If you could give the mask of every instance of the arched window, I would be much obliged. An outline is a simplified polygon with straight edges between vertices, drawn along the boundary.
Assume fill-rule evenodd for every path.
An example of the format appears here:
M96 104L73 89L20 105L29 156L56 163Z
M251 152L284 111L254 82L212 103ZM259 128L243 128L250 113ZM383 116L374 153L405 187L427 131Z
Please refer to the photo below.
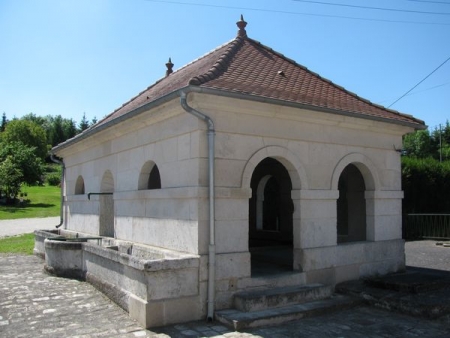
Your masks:
M154 189L161 189L161 179L159 170L157 165L152 161L147 161L143 166L140 173L139 177L138 188L139 190Z
M75 193L76 195L80 195L85 194L85 189L84 180L82 176L81 175L77 178L75 186Z
M156 164L155 164L152 169L149 176L147 189L161 189L161 182L160 173L158 168Z

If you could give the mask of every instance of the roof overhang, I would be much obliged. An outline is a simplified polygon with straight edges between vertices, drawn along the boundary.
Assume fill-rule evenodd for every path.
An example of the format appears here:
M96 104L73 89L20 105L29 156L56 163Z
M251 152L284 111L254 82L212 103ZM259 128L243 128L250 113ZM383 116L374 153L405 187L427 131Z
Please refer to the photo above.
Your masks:
M381 122L399 125L419 130L426 129L427 127L423 121L416 123L370 115L364 115L360 113L340 110L304 104L254 95L228 91L217 89L194 86L190 86L183 89L186 92L190 91L195 92L228 97L237 99L248 100L265 103L314 111L353 117L360 119L364 119ZM397 113L401 115L408 116L403 114Z
M143 105L131 111L109 121L103 123L99 125L95 125L74 137L52 148L50 153L56 155L60 151L111 127L115 126L131 118L138 116L143 113L175 99L179 97L181 92L187 93L192 92L201 93L226 97L243 100L247 100L276 105L290 107L346 116L393 124L411 128L415 130L419 130L428 128L425 124L416 123L399 120L391 119L370 115L364 115L358 113L327 108L304 104L254 95L236 92L227 91L219 89L209 88L191 85L188 85L150 102Z

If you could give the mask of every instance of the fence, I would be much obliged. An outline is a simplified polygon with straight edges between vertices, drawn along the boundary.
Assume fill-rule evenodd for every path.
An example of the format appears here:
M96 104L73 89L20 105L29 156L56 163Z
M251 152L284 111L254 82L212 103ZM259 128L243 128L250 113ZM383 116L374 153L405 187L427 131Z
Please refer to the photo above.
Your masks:
M450 214L408 214L404 220L403 225L403 239L415 239L428 237L435 238L450 238Z

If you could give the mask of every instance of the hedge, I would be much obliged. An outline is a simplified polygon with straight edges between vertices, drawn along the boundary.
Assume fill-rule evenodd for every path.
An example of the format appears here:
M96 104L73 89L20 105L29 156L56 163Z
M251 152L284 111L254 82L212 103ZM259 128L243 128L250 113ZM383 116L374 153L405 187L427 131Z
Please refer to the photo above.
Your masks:
M440 162L432 158L422 159L412 158L406 156L402 158L402 186L405 194L403 202L403 213L450 213L450 161Z

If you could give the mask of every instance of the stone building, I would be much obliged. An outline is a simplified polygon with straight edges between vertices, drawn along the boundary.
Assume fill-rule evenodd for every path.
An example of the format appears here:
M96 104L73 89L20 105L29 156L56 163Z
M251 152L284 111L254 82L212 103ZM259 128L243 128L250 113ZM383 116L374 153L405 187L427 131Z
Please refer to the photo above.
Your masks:
M84 132L52 149L52 153L62 159L65 165L63 229L86 235L98 235L145 246L194 255L199 261L194 277L183 280L191 288L189 294L173 293L176 310L171 311L164 297L150 305L151 299L145 301L150 314L141 321L147 326L213 316L214 310L232 307L232 297L237 291L286 285L321 283L332 285L342 281L401 270L405 266L401 203L402 199L400 153L403 135L425 127L422 121L372 103L323 78L292 60L247 36L245 20L240 19L236 38L174 72L169 59L165 76Z

